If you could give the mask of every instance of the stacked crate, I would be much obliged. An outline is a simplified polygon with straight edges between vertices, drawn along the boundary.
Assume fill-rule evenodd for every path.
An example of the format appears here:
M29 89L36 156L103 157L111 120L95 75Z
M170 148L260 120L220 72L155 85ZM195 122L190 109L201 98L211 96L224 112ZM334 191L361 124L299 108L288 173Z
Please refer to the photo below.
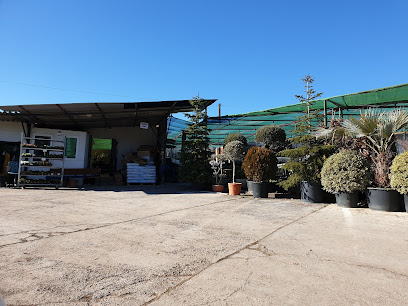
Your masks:
M152 184L156 183L156 167L153 162L148 162L148 164L143 166L139 165L139 163L128 163L127 166L127 182L128 184L135 183L152 183Z

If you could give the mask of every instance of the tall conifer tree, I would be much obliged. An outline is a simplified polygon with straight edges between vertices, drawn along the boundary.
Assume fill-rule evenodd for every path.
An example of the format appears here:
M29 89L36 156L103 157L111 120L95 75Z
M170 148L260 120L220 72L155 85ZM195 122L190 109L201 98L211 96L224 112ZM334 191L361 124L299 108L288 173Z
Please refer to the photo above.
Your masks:
M318 124L322 117L318 110L313 110L313 105L315 100L323 94L315 92L312 85L314 78L308 75L301 80L305 83L305 96L301 95L294 95L304 107L303 115L298 118L293 132L294 136L290 140L293 149L288 149L280 152L279 155L289 157L289 162L284 165L283 169L288 170L290 174L289 178L279 183L283 188L287 189L298 186L303 181L314 181L320 184L320 172L325 158L334 153L334 147L326 144L323 138L318 138L312 134L316 129Z
M180 181L185 182L200 183L204 183L206 184L211 182L212 174L212 170L209 163L211 154L209 147L209 141L207 125L207 115L205 109L205 101L198 96L189 101L193 108L192 114L184 114L190 120L190 126L185 131L185 139L180 156L181 167L179 173Z

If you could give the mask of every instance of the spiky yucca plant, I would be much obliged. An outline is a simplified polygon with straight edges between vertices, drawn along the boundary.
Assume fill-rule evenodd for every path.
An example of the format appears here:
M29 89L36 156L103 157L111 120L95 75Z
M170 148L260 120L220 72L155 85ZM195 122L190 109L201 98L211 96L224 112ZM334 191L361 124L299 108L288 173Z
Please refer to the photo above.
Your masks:
M408 125L408 113L404 110L401 109L388 112L381 112L379 113L372 109L370 109L362 113L360 118L350 118L344 121L344 127L350 134L356 137L363 137L367 140L366 143L371 152L371 158L374 164L374 178L375 182L378 187L386 188L390 187L390 180L389 175L391 162L395 154L395 133Z

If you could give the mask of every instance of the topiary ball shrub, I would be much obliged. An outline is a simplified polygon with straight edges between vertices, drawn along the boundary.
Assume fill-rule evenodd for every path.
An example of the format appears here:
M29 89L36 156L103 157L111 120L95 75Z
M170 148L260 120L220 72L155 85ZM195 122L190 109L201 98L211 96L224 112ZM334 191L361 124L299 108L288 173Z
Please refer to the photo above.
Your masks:
M233 181L235 184L235 163L237 160L241 160L245 157L246 147L241 141L235 140L230 142L224 147L224 153L225 157L233 162Z
M331 156L324 162L321 173L321 182L323 189L330 193L335 194L341 192L352 193L356 191L364 191L366 187L370 184L372 175L369 161L355 151L348 150L344 150Z
M270 181L268 180L274 179L277 171L277 160L275 155L272 150L266 148L260 147L252 147L248 152L245 157L242 167L248 180L252 180L255 182Z
M226 145L231 142L237 140L243 143L245 147L248 145L246 137L240 133L234 133L227 135L227 136L224 141L224 145Z
M286 135L285 131L280 127L272 125L268 126L264 126L260 128L256 131L255 142L264 144L267 148L271 149L276 152L281 150L285 148Z
M392 188L396 190L401 194L408 194L408 152L403 152L405 153L400 154L395 157L393 162L390 168L390 184Z

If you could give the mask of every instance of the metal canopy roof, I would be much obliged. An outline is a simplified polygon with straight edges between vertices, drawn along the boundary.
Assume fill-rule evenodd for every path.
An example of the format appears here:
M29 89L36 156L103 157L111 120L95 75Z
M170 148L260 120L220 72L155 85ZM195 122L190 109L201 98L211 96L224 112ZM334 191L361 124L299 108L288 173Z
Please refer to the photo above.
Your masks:
M296 104L273 108L266 110L219 117L213 117L208 119L209 136L211 144L216 145L221 145L228 134L238 132L247 137L248 141L253 142L256 130L265 125L279 125L284 129L288 136L291 136L295 127L298 117L302 115L304 110L304 105L300 103ZM318 110L322 115L326 106L329 121L332 116L339 115L343 116L344 118L360 116L360 110L366 108L375 108L379 110L386 111L396 108L408 108L408 83L394 86L338 96L315 100L312 106L312 110ZM315 125L319 122L313 122Z
M177 100L173 101L147 102L132 102L88 103L57 104L23 105L0 106L0 121L15 121L28 123L32 123L39 127L64 129L83 130L91 128L120 127L136 126L141 121L147 121L156 124L162 123L171 113L184 112L188 112L192 110L189 100ZM216 99L204 99L207 107L216 101Z

